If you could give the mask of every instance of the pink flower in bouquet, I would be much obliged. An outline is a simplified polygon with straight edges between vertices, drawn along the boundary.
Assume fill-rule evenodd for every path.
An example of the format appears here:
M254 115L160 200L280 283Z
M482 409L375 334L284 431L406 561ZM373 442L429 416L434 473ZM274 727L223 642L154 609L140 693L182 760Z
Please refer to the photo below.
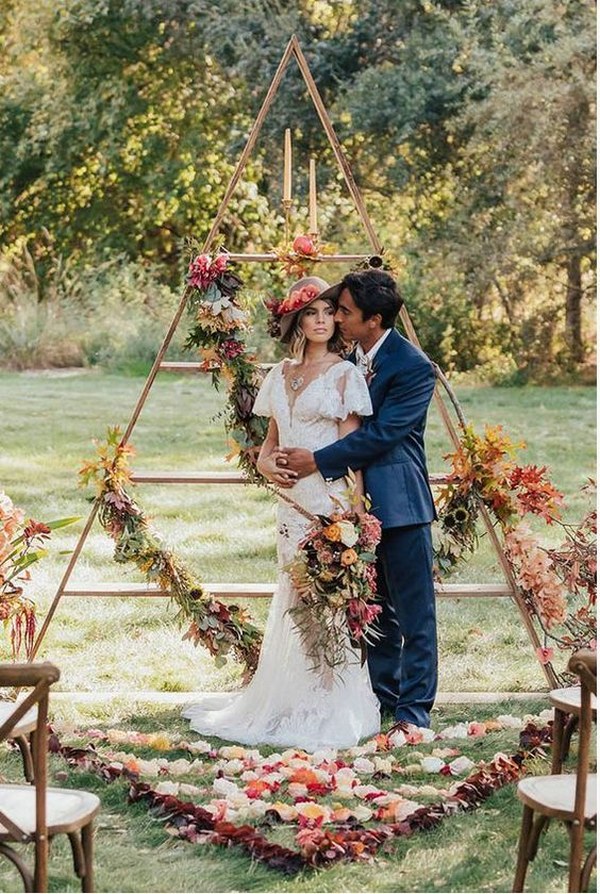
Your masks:
M359 540L360 545L370 549L375 549L381 538L381 521L371 514L367 513L362 516L361 521L361 532Z

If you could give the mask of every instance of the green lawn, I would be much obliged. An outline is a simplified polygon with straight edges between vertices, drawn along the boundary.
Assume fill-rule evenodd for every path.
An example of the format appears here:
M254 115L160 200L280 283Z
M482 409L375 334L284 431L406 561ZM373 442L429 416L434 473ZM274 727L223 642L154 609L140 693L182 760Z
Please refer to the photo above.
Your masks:
M72 548L89 510L88 495L78 488L77 471L83 459L94 454L92 437L102 438L109 424L127 425L144 380L90 372L49 372L0 374L2 453L0 460L0 484L27 513L45 519L80 514L82 523L55 534L53 556L34 568L32 587L42 616L57 587L68 559L58 551ZM60 688L68 690L146 690L181 691L226 687L238 678L238 669L230 664L218 672L205 653L182 641L172 606L160 599L63 599L39 655L56 661L62 669ZM275 564L274 502L270 496L251 486L140 486L137 495L166 541L195 569L203 581L272 581ZM578 490L595 468L595 390L583 387L503 389L462 387L457 391L466 416L478 426L502 423L515 441L527 440L523 461L549 465L554 482L567 494L569 518L577 519L585 504ZM439 606L441 691L537 691L545 684L516 610L508 600L441 600ZM162 375L156 380L131 438L137 450L135 469L203 470L225 468L226 445L221 421L215 418L224 400L205 377ZM135 571L112 562L112 543L97 524L92 530L72 577L72 583L139 579ZM494 556L484 541L477 555L462 568L457 579L482 582L502 579ZM430 471L444 471L442 456L450 448L437 411L432 407L428 432ZM269 606L255 599L250 610L261 620Z

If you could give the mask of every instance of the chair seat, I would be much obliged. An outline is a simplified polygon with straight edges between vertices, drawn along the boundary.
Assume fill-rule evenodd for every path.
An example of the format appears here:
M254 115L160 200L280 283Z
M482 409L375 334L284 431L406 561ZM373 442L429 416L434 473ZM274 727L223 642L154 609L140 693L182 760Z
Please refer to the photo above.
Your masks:
M520 781L517 788L517 793L520 800L537 812L560 819L568 819L572 818L575 802L576 774L562 774L560 775L536 776L528 777ZM596 817L597 807L597 777L595 773L587 776L586 790L585 813L586 821Z
M68 833L88 824L100 810L100 799L94 794L78 790L56 788L48 788L46 804L48 834ZM0 785L0 810L21 829L29 835L35 831L35 805L36 789L30 785ZM15 840L0 820L0 840Z
M33 706L13 728L6 738L14 738L18 736L28 735L35 729L37 722L37 706ZM3 701L0 704L0 726L7 720L14 711L16 707L16 703Z
M566 713L574 713L579 714L581 707L581 688L578 686L561 688L550 691L549 696L551 704ZM596 695L591 692L591 702L592 712L596 714Z

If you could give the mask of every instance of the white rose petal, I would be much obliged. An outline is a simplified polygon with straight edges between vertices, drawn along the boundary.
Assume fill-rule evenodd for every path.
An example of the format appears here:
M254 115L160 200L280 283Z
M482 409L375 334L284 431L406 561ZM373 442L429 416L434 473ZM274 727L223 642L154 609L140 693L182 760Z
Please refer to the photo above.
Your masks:
M389 741L393 748L398 748L404 746L406 743L406 736L402 730L398 729L389 737Z
M468 738L468 727L466 723L448 727L441 731L439 737L443 739L451 739L453 738L464 739Z
M156 786L155 791L161 794L170 795L176 796L180 789L180 784L175 782L167 781L163 781Z
M468 757L463 755L458 757L452 761L449 765L452 775L460 775L470 770L474 766L474 762Z
M182 795L190 796L201 793L204 790L200 788L191 784L183 783L179 783L179 793Z
M364 773L373 773L375 770L375 764L370 760L364 757L359 757L353 761L353 767L357 772Z
M354 546L359 539L359 535L354 525L348 521L339 521L338 525L341 531L341 541L345 546L350 547Z
M400 822L422 806L417 802L409 800L402 800L397 804L395 811L395 821Z
M431 773L439 773L441 769L445 766L445 762L442 759L430 756L422 759L421 762L421 768L424 772Z
M391 774L393 771L393 764L392 760L386 758L376 757L374 759L375 771L380 772L386 774Z
M373 814L372 810L363 805L358 805L354 808L352 808L352 812L355 817L358 821L367 821L372 818Z
M337 750L333 749L321 749L310 755L310 763L317 766L323 763L328 763L336 760L337 756Z
M501 715L497 717L497 721L505 728L510 729L521 729L524 725L522 719L514 716L515 715Z
M235 782L219 777L214 780L212 788L216 792L226 797L232 795L239 794L239 789Z
M213 750L213 746L209 743L203 740L197 740L196 742L188 743L186 747L190 752L195 753L202 753L200 754L208 753Z
M241 774L240 779L245 782L253 781L260 778L258 773L254 770L246 770Z

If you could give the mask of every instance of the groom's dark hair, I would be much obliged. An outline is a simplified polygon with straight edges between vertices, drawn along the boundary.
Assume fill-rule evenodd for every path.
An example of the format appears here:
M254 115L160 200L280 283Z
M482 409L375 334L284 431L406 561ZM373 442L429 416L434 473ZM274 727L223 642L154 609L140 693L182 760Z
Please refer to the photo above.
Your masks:
M400 310L404 303L394 279L384 270L367 270L347 274L340 283L340 293L345 287L349 290L355 303L362 313L364 321L370 318L376 314L380 314L382 328L387 329L393 328Z

